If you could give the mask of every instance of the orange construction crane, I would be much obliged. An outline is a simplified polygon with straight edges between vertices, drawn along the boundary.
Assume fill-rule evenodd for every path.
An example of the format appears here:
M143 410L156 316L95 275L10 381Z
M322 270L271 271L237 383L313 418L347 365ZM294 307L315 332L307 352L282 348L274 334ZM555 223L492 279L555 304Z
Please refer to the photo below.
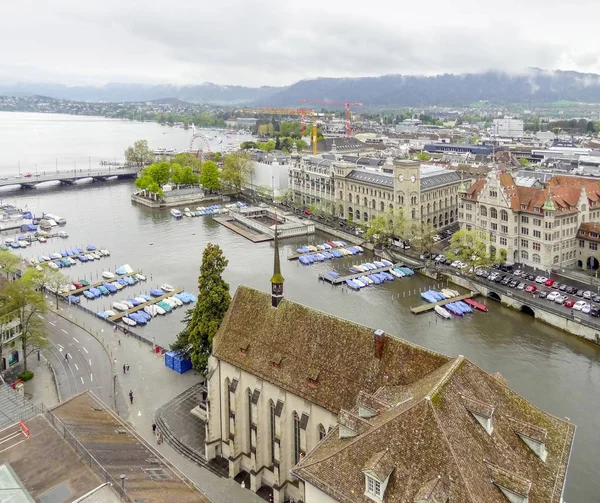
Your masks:
M313 150L313 154L317 156L317 135L318 131L317 126L317 115L314 110L310 109L277 108L263 108L259 109L243 109L239 112L254 114L275 115L301 115L301 124L302 136L304 136L305 126L305 116L313 116L313 121L311 139Z
M363 106L362 103L349 102L341 101L324 101L302 100L298 100L299 103L317 104L332 105L340 105L345 106L346 112L346 136L350 137L352 133L351 122L351 112L350 107L355 106Z
M275 115L297 115L301 116L301 121L302 135L304 135L305 127L305 116L316 116L314 110L306 109L280 108L263 108L259 109L243 109L239 111L246 113L254 114Z

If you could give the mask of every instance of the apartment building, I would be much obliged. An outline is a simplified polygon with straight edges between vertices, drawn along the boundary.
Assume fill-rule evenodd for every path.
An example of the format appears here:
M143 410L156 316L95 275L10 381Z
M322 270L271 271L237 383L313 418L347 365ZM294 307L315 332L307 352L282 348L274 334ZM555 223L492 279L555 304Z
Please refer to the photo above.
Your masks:
M581 225L600 220L600 182L576 177L558 176L552 177L542 188L538 186L526 187L517 185L512 175L494 170L484 179L477 180L470 188L461 191L462 195L459 211L459 220L462 228L481 230L489 234L489 251L492 256L506 256L507 263L521 263L542 269L580 267L588 263L588 257L584 257L577 239ZM589 265L597 267L598 263L591 261Z
M19 339L21 335L21 326L19 318L15 315L8 315L0 317L0 373L19 363L22 357L20 347Z
M301 160L290 169L290 178L289 187L293 190L295 204L305 206L312 204L319 205L339 217L367 225L376 216L393 211L402 210L405 216L414 220L419 220L436 228L442 228L450 225L457 221L458 190L462 180L459 174L440 165L423 165L418 161L390 158L373 166L360 165L341 160L316 157L309 157Z

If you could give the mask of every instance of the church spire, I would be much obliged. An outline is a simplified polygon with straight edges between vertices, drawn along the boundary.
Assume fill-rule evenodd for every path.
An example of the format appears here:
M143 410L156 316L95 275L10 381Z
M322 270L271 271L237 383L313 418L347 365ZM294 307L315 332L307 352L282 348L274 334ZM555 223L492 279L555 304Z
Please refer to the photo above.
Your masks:
M281 273L278 239L278 217L275 215L276 220L274 238L274 272L271 279L272 295L272 307L277 307L283 298L283 287L284 279Z

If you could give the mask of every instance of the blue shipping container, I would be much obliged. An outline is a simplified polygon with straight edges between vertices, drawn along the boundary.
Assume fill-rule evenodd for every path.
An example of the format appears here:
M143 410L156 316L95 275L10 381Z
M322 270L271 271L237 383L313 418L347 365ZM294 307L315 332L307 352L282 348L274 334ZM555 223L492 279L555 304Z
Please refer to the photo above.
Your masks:
M174 360L176 356L177 356L175 352L170 351L165 353L165 364L168 368L173 369L174 367Z
M173 369L180 374L182 374L192 369L191 361L180 356L176 355L173 360Z

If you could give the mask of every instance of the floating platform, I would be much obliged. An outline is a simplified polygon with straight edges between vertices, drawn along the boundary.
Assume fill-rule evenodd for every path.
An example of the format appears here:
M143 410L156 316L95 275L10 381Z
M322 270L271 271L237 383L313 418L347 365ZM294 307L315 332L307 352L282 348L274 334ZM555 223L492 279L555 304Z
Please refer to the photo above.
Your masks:
M151 300L129 309L125 312L120 312L111 317L107 318L107 321L114 322L119 321L122 317L142 309L147 306L157 303L160 301L182 292L185 291L182 289L177 289L172 292L165 292L165 294L159 297L156 297Z
M275 238L269 234L254 233L245 228L240 226L235 223L236 221L233 217L225 215L218 216L213 216L213 219L222 225L242 236L254 243L264 242L271 241Z
M437 306L443 306L446 304L460 301L471 298L475 295L479 295L479 292L470 292L470 293L446 299L433 303L429 303L414 307L410 308L413 314L418 314L429 311L433 310Z
M366 272L362 272L345 275L334 278L326 273L320 273L318 276L319 279L330 283L334 285L344 284L346 280L350 280L373 274L384 272L389 272L389 270L399 267L404 267L404 264L394 264L394 265L370 270Z

